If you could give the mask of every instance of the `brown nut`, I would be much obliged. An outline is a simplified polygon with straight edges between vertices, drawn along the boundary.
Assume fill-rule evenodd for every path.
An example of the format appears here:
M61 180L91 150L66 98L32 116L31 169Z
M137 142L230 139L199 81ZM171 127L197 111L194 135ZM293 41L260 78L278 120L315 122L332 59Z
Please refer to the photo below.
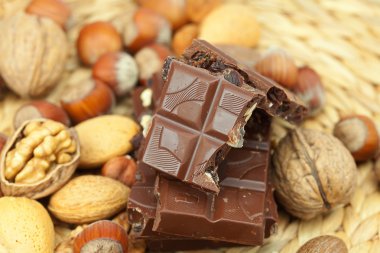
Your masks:
M311 68L307 66L305 66L298 69L297 81L294 87L292 87L292 91L305 103L309 110L308 111L309 115L312 116L316 115L323 107L325 103L325 92L320 78L318 74Z
M312 239L306 242L297 252L298 253L348 253L348 251L347 247L343 241L339 238L334 236L325 235L323 236L319 236Z
M110 86L117 96L122 96L131 91L136 84L138 79L138 68L136 63L133 57L126 53L122 52L115 52L113 53L108 53L101 56L93 66L92 70L92 74L93 78L101 81Z
M158 44L152 44L142 49L135 54L135 59L139 69L139 79L143 84L147 82L153 75L153 74L161 71L164 62L167 57L173 54L166 46Z
M95 63L99 57L106 53L111 52L116 52L122 50L122 41L121 37L115 28L111 24L107 22L102 22L100 21L85 25L81 30L78 37L77 42L77 48L78 54L82 62L87 65L91 65Z
M160 15L149 9L143 8L139 8L134 14L131 19L126 25L123 33L124 43L127 48L132 52L135 53L142 48L152 43L159 43L169 45L171 38L171 29L170 25L166 19Z
M173 50L176 54L177 55L181 55L187 47L191 45L192 41L197 38L198 34L198 26L194 24L189 24L182 27L178 30L176 32L174 35L172 42L172 46Z
M175 29L179 28L187 22L187 17L185 11L186 0L159 0L161 1L153 0L138 0L138 2L141 6L152 10L166 18L171 24L172 28Z
M46 17L51 19L57 23L57 24L63 28L65 28L66 23L71 13L70 10L67 5L60 0L34 0L30 2L25 11L30 14L34 14L42 17Z
M44 197L49 195L57 190L68 181L73 174L79 162L80 150L78 138L74 129L67 129L63 124L50 120L40 119L27 121L19 128L16 131L6 144L1 155L1 162L0 166L1 170L0 176L1 188L4 194L8 196L24 196L35 199Z
M126 253L128 250L128 236L126 231L122 227L115 223L111 221L106 220L102 220L91 224L85 228L82 232L78 234L74 240L74 253L91 253L95 252L102 253Z
M73 123L77 124L85 120L110 112L115 103L115 99L114 95L112 91L107 85L100 81L91 79L92 80L88 80L80 86L72 86L63 96L61 102L62 107L67 113L71 119Z
M106 177L94 175L85 175L74 178L71 180L59 190L51 196L48 207L51 213L60 220L72 224L80 224L92 222L102 219L106 219L118 213L126 207L130 190L127 186L116 180Z
M193 22L198 23L202 21L205 16L206 16L223 1L219 0L187 0L186 3L186 13L189 19Z
M328 211L338 205L347 203L354 191L356 185L357 171L355 162L350 153L337 138L331 135L313 130L305 129L295 129L282 139L276 148L272 160L274 165L273 176L273 181L279 201L290 214L302 219L310 219L320 214Z
M127 155L128 156L121 156L115 157L106 162L103 166L101 172L102 175L108 177L118 180L126 185L130 187L134 184L135 180L135 176L137 167L136 163L131 157Z
M292 88L296 85L297 81L298 70L293 59L287 52L282 49L278 48L274 48L269 50L268 50L256 64L255 67L256 71L265 76L275 81L283 86L287 88Z
M371 119L366 116L362 115L351 115L343 118L335 125L333 133L346 147L349 150L356 161L365 161L375 157L379 147L379 135L377 131L376 127L374 123Z
M28 120L40 118L50 119L61 123L67 126L70 126L70 121L68 116L64 110L60 107L56 105L46 101L41 100L39 101L33 101L25 104L20 107L17 111L14 117L13 123L14 129L18 129L22 124L24 122Z
M10 89L22 97L37 97L45 94L57 84L63 72L68 54L68 44L66 35L60 27L53 21L49 19L23 13L20 12L8 18L2 19L0 23L1 36L0 51L1 58L0 65L0 73L6 84Z

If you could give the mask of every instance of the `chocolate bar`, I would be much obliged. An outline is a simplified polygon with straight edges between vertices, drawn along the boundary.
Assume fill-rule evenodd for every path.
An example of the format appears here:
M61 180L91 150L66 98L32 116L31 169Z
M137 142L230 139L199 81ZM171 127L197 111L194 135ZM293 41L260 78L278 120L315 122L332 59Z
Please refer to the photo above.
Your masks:
M156 109L147 135L145 144L142 148L142 156L139 167L144 166L151 167L165 174L184 182L215 193L219 192L218 181L216 170L218 165L224 158L231 147L241 147L243 142L244 127L252 112L263 97L260 92L253 92L251 87L239 87L217 75L211 75L208 71L190 66L173 59L168 66L166 82L162 90L160 105Z
M273 116L278 116L292 122L298 123L305 117L307 110L303 103L294 95L268 78L264 77L256 72L248 69L226 54L206 41L200 40L194 40L190 47L186 49L183 55L183 61L190 65L205 69L217 75L224 75L227 80L231 79L230 71L231 72L235 73L234 79L238 79L258 90L262 91L265 95L266 99L262 100L258 107L263 109ZM166 72L162 78L166 78Z
M267 228L266 210L267 206L268 190L272 195L272 188L267 188L267 182L269 158L269 148L268 135L260 137L264 140L262 142L255 138L250 139L249 134L245 136L248 144L241 149L232 149L224 161L219 167L220 185L221 189L218 195L205 192L188 186L177 180L173 180L160 176L156 182L156 195L158 199L158 203L153 230L165 234L223 241L247 245L261 245L265 236L273 230L273 217L271 217ZM247 126L247 133L251 132ZM254 117L251 124L254 125Z
M268 140L270 121L265 113L256 110L253 116L247 124L246 140L243 149L232 149L224 161L219 167L218 173L221 180L221 190L218 196L210 193L206 193L175 180L169 180L159 175L155 180L155 172L152 168L142 167L139 174L137 183L133 186L128 205L128 209L133 235L153 241L162 240L166 241L175 239L180 240L194 238L225 241L239 244L252 245L260 245L265 237L267 237L275 231L277 216L276 204L273 200L273 187L267 185L267 172L270 145ZM155 189L159 204L152 193ZM160 245L156 242L151 242L155 245Z

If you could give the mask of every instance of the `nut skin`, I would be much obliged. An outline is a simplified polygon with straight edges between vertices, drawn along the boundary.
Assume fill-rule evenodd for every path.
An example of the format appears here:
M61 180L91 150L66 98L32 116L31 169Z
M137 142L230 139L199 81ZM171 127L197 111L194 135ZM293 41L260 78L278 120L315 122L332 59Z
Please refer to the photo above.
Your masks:
M348 251L347 247L343 241L339 238L334 236L325 235L323 236L319 236L312 239L308 241L303 245L301 247L297 252L298 253L348 253Z
M70 120L68 116L64 110L60 107L47 101L40 100L38 101L33 101L25 104L20 107L17 111L14 117L13 124L15 129L19 128L24 121L33 119L38 118L44 118L53 120L61 123L67 126L70 126Z
M315 116L319 112L320 112L323 107L325 103L325 92L320 78L318 74L311 68L307 66L305 66L298 69L297 81L295 85L292 90L307 106L309 110L309 116Z
M121 51L122 47L122 39L120 35L111 23L105 22L100 21L85 25L81 30L78 37L77 42L77 50L80 58L82 62L86 65L91 65L95 63L100 56L106 53L110 52L114 52Z
M63 28L65 28L66 23L69 18L71 14L71 12L67 5L66 5L60 0L33 0L27 7L25 11L27 13L49 18L56 22L57 24Z
M131 157L127 155L128 156L123 156L115 157L106 162L103 166L101 170L101 174L104 176L112 178L118 180L126 185L130 187L134 184L135 180L135 176L137 167L136 163Z
M131 91L136 84L138 79L138 68L136 63L133 57L126 53L122 52L113 52L102 55L93 66L92 70L92 74L93 78L101 81L110 86L117 96L122 96Z
M108 113L111 110L115 103L115 98L113 93L111 89L107 85L102 82L98 80L90 80L93 84L93 88L86 94L81 94L80 98L72 100L69 98L61 100L61 104L62 108L66 111L73 123L77 124L85 120L101 115Z
M355 160L359 162L368 160L374 158L378 151L379 147L379 135L375 123L371 119L366 116L362 115L352 115L342 118L335 126L333 132L334 136L338 138L347 148L351 153Z
M187 22L186 7L186 0L159 0L161 1L153 0L138 0L137 2L143 7L150 9L156 12L166 18L171 24L171 25L174 30L179 28Z
M170 25L166 19L160 15L149 9L145 8L138 8L135 12L131 19L125 26L123 34L124 44L130 52L135 53L144 47L150 44L155 43L159 43L169 45L171 40L171 34L172 34Z
M187 0L186 3L186 13L189 19L193 22L198 23L202 21L204 17L219 5L220 5L222 1L220 0Z
M198 35L198 26L194 24L188 24L178 29L174 35L172 42L172 46L173 50L176 54L177 55L181 55L187 47L191 45L193 39L196 39Z
M128 253L128 236L126 231L122 227L115 223L111 221L107 220L102 220L93 223L88 226L81 232L75 237L73 247L74 253L90 253L94 252L103 253ZM91 243L93 245L88 245Z
M286 88L293 88L297 82L298 70L291 56L287 52L282 49L278 48L274 48L268 50L256 64L254 69L261 74L275 81L281 85Z
M147 82L152 77L154 73L160 72L163 66L165 59L169 56L173 55L173 52L167 47L163 45L155 43L150 45L143 48L135 54L135 60L138 66L139 70L139 80L144 86Z
M339 140L332 135L309 129L296 128L288 133L280 142L276 148L272 159L273 165L272 177L278 200L287 211L294 216L303 219L310 219L320 214L327 212L338 205L348 203L356 186L357 170L355 162L350 153Z

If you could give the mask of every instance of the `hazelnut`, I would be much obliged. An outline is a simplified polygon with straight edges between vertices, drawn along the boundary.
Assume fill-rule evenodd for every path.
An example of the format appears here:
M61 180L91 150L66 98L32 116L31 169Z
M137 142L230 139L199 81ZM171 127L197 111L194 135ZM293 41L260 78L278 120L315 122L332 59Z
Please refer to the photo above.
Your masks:
M255 47L259 41L260 33L260 28L256 19L256 14L253 9L244 4L236 3L227 3L219 6L212 10L201 22L200 27L199 38L214 44L226 44L250 47Z
M139 71L139 78L140 82L144 83L152 77L154 73L160 72L163 67L164 62L166 58L173 54L166 46L158 44L152 44L142 49L136 53L135 58Z
M160 43L169 45L171 38L171 29L170 25L166 19L160 15L149 9L143 8L139 8L134 14L129 22L125 26L123 35L124 37L124 44L130 51L134 53L151 43Z
M194 24L189 24L184 26L175 32L172 43L172 47L174 51L177 55L181 55L187 47L191 45L192 41L197 38L198 34L198 26Z
M66 92L62 98L61 103L62 106L69 116L71 118L72 122L76 124L85 120L110 112L115 102L114 95L112 91L107 85L100 81L91 79L87 81L79 86L73 86Z
M70 121L68 116L64 110L60 107L49 102L40 100L41 101L33 101L25 104L20 107L17 111L14 117L13 123L14 129L18 129L25 121L33 119L40 118L50 119L61 123L67 126L70 126Z
M323 236L319 236L312 239L306 242L297 252L298 253L348 253L348 251L347 247L343 241L339 238L334 236L325 235Z
M87 65L91 65L95 63L99 57L106 53L111 52L116 52L122 50L122 41L121 37L115 28L111 24L107 22L103 22L99 21L94 23L88 24L83 27L80 32L77 41L77 50L80 58L83 63Z
M0 65L0 73L5 82L10 89L22 97L37 97L45 94L57 84L63 72L68 54L68 44L66 36L62 29L52 20L20 12L16 14L4 19L0 23L1 36L0 51L1 58Z
M373 158L376 154L379 147L379 136L376 127L374 123L371 119L366 116L362 115L352 115L343 118L335 125L333 133L346 147L349 150L356 161L365 161Z
M102 220L91 224L85 228L82 232L78 234L74 240L74 253L91 253L95 252L100 253L124 253L128 252L128 236L126 231L122 227L115 223L111 221L106 220Z
M297 81L298 70L291 56L287 52L282 49L278 48L274 48L268 50L256 64L255 67L256 71L265 76L275 81L281 85L286 88L292 88L296 85Z
M135 177L137 166L135 162L131 157L127 155L128 156L123 156L115 157L106 162L103 166L101 172L102 175L105 176L115 179L119 180L121 182L130 187L134 184L135 180Z
M307 66L305 66L298 69L298 75L296 85L292 89L293 92L305 103L309 110L308 111L310 116L316 115L323 107L325 103L325 92L320 78L318 74L311 68Z
M187 22L187 17L185 11L186 1L188 0L159 0L161 1L153 0L138 0L138 2L141 6L152 10L156 12L164 17L170 22L173 29L177 29L183 25Z
M70 10L67 5L60 0L34 0L30 2L25 11L30 14L34 14L40 16L49 18L56 22L57 24L63 28L65 28L65 25L70 15Z
M204 17L222 2L221 0L187 0L186 3L186 13L189 19L193 22L198 23L202 21Z
M350 153L337 138L332 135L308 129L294 129L287 134L280 142L274 151L273 162L274 166L273 175L273 181L279 201L290 214L302 219L310 219L320 214L328 211L338 205L347 203L354 191L356 185L357 171L355 162Z
M116 95L120 96L124 95L132 89L136 85L138 78L138 68L136 63L133 57L126 53L122 52L114 52L105 54L99 58L92 68L92 74L93 78L101 81L110 86Z

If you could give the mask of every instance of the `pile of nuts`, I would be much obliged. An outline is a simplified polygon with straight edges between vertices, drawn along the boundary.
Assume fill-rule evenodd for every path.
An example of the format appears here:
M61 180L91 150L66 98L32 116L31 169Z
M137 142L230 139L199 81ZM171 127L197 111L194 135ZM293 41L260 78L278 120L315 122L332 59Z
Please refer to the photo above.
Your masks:
M128 116L112 115L114 106L118 101L128 100L136 85L149 87L155 73L160 72L165 59L173 54L180 55L194 38L202 38L219 46L234 57L247 62L247 66L294 92L309 107L310 117L314 117L323 109L325 95L321 79L316 71L308 66L298 67L290 55L282 49L270 49L262 56L250 47L256 47L260 37L260 28L252 10L243 5L235 3L224 4L222 0L188 0L184 1L166 0L138 0L138 6L120 31L112 23L101 20L83 25L75 44L78 61L92 73L84 82L66 87L59 101L35 100L23 104L15 114L13 122L15 131L11 137L0 134L1 163L0 180L1 187L0 196L0 233L7 245L0 244L0 251L15 252L127 252L128 249L141 252L145 250L141 242L128 241L126 209L130 188L134 183L137 167L134 141L141 133L142 127ZM290 131L275 149L273 157L273 178L278 199L286 211L297 218L308 219L329 211L335 206L347 204L355 188L357 171L355 163L377 158L376 171L380 181L380 137L375 125L371 119L362 115L348 115L338 122L332 135L299 128ZM68 32L71 10L62 0L32 0L26 8L15 15L0 19L1 38L0 43L0 94L5 86L22 98L40 98L53 90L62 79L69 54ZM298 252L348 252L344 242L327 236L308 241ZM54 244L54 232L67 231ZM48 204L34 200L49 197ZM334 248L323 248L327 240Z

